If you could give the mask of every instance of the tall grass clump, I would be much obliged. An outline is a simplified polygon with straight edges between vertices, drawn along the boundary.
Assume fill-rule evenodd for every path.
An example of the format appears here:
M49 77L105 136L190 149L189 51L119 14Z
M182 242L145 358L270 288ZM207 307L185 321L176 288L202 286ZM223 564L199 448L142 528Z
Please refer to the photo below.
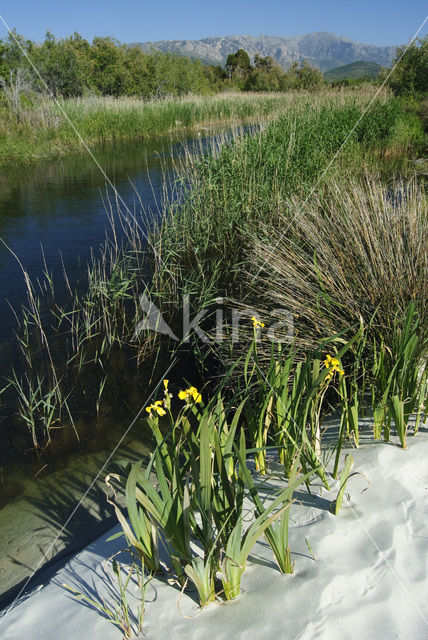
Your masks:
M299 197L290 198L278 223L264 223L261 237L253 242L253 257L257 275L247 272L247 283L268 318L269 311L279 307L292 313L296 343L304 350L310 349L325 335L337 334L360 322L365 326L365 334L348 363L349 374L341 383L339 392L343 409L343 429L347 436L352 435L358 447L358 419L369 405L373 411L374 437L380 438L383 429L385 439L389 440L392 420L404 448L410 415L416 415L416 433L426 403L427 315L428 284L427 275L427 202L421 187L414 181L383 186L378 179L366 177L364 181L352 179L340 182L332 180L318 193L305 200ZM265 348L264 359L269 362L269 350Z
M296 196L290 199L276 221L266 221L261 228L261 237L253 242L253 258L257 275L247 274L248 285L271 309L275 305L292 311L296 330L307 346L323 336L340 332L363 318L366 325L370 324L372 336L384 340L390 348L396 331L397 317L404 319L409 303L413 301L420 318L419 332L426 333L428 288L427 271L427 242L428 234L427 201L420 186L414 181L385 187L377 178L366 177L363 181L351 179L341 181L331 180L323 189L306 200Z

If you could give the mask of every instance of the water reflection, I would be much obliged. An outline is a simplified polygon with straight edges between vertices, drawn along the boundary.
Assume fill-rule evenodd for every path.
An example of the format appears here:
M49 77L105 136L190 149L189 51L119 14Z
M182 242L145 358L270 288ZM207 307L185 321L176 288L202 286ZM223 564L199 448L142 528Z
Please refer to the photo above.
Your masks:
M0 180L0 236L14 252L34 281L42 276L44 267L41 245L43 250L49 270L55 273L62 272L62 260L72 283L76 282L90 256L91 247L95 249L104 241L109 225L104 203L111 189L107 188L105 179L89 155L78 154L56 161L43 162L34 167L8 171ZM148 215L155 215L163 191L165 174L170 171L174 152L180 153L181 143L163 139L152 143L125 144L95 149L95 156L130 210L139 210L143 206ZM25 298L25 286L20 267L16 260L4 246L0 245L0 338L7 338L10 333L13 316L7 301L16 308Z
M30 575L42 559L42 564L60 552L88 542L111 518L111 510L105 502L103 490L98 482L65 528L61 528L130 422L133 406L139 406L143 400L143 390L128 384L129 406L120 421L103 415L96 424L85 425L84 415L80 416L78 425L84 447L73 453L64 434L56 433L55 446L59 451L47 450L35 466L33 456L13 457L8 441L13 442L16 435L13 420L2 416L0 420L0 608L1 596ZM0 236L22 263L34 283L43 276L44 262L41 245L49 271L60 276L64 265L73 288L78 286L91 254L104 242L109 223L104 204L109 192L104 177L88 154L76 154L59 160L38 162L34 167L9 169L0 176ZM156 141L110 145L96 148L93 153L131 211L145 209L147 225L159 212L159 205L165 193L171 193L174 177L173 160L187 151L203 152L214 138L200 136L196 139L174 140L165 137ZM21 267L5 246L0 243L0 369L10 370L11 358L10 342L14 320L9 304L18 309L27 296ZM130 437L122 446L119 455L129 460L147 451L142 424L138 423ZM126 386L127 375L131 375L129 363L115 366ZM45 559L44 554L55 539L54 545ZM14 443L16 450L22 449L19 443Z

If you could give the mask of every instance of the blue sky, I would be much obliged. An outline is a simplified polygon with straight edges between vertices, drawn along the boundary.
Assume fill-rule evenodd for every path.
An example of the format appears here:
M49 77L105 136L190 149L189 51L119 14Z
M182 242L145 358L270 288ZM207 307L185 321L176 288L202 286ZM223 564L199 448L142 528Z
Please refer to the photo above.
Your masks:
M365 43L381 45L398 44L408 42L428 13L428 2L419 0L360 1L350 0L263 0L215 0L209 3L204 0L139 0L70 0L66 2L54 0L3 0L0 7L0 13L8 24L27 37L37 41L42 40L47 29L51 30L57 37L63 37L76 31L90 40L95 35L111 35L124 42L170 39L197 39L213 35L262 34L285 36L305 34L314 31L328 31ZM0 37L4 37L7 30L0 24ZM428 29L426 24L422 34L426 34Z

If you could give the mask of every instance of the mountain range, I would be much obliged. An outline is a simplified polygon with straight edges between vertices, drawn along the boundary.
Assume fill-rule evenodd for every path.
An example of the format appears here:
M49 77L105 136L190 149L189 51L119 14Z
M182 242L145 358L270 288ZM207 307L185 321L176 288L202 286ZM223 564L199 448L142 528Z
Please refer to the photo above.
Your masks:
M292 37L280 37L264 35L256 36L245 35L241 36L209 37L199 40L168 40L153 42L132 43L147 51L153 48L164 52L168 52L199 59L205 63L219 65L224 65L229 54L235 52L241 48L247 52L252 60L257 52L263 56L270 56L286 70L294 61L299 63L306 60L312 65L324 71L343 65L358 61L374 62L384 66L390 66L395 54L396 46L379 47L374 45L362 44L341 36L337 36L327 32L316 32L305 35Z

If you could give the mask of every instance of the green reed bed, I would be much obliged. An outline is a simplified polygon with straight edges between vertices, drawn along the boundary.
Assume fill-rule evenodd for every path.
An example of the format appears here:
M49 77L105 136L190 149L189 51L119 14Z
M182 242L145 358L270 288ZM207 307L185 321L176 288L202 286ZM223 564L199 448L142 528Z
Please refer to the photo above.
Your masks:
M342 403L341 433L359 446L359 419L370 404L369 395L382 376L391 379L387 403L379 391L372 406L379 424L378 414L393 416L399 433L405 433L410 413L419 415L418 402L425 403L426 318L427 282L427 202L422 186L415 179L407 156L423 138L421 126L398 100L383 96L362 116L368 98L360 96L357 101L346 95L296 102L289 111L252 136L238 137L210 157L187 159L185 178L191 186L183 205L172 207L153 237L156 257L152 291L165 313L180 306L180 296L188 293L196 311L211 306L217 295L225 298L228 306L252 317L255 308L268 327L276 317L278 307L292 314L295 350L287 355L279 372L269 339L249 350L246 339L232 346L227 338L222 344L194 349L202 367L215 361L217 373L225 362L235 367L234 385L242 384L250 398L244 412L254 448L263 450L275 412L291 432L294 407L307 413L290 441L299 448L304 425L311 424L311 450L319 456L320 421L326 406L318 380L322 358L316 349L325 336L342 335L352 326L360 328L360 337L344 356L335 356L339 366L349 368L333 397L327 392L328 403ZM376 360L379 349L382 355L407 351L400 375L394 373L399 357L379 366ZM274 395L267 389L277 387L287 410L281 418ZM397 375L406 389L389 396ZM394 346L402 333L411 336L408 347ZM315 391L305 411L305 399L314 382ZM263 453L255 454L259 469L264 467ZM397 172L408 177L405 183L394 178ZM404 411L405 396L411 410ZM210 336L210 321L205 325Z
M364 357L360 354L362 365L372 367L373 339L386 341L389 347L395 333L394 322L402 323L409 302L414 300L421 320L420 332L426 324L427 281L426 277L427 233L426 199L421 185L414 178L408 156L415 143L423 139L422 128L395 98L382 97L361 117L368 104L367 98L343 95L299 103L255 135L237 138L217 153L203 159L187 159L186 179L191 186L183 206L172 207L152 238L157 259L154 263L153 291L165 313L179 306L182 294L189 294L195 311L209 307L217 296L222 296L229 306L251 316L255 308L268 323L278 307L291 313L298 348L308 351L323 337L337 334L362 321L369 328ZM354 380L342 389L349 406L346 428L357 436L356 420L366 388L359 394ZM245 343L231 351L227 340L222 345L210 347L217 362L233 362L247 351ZM270 343L258 356L270 360ZM408 177L405 182L394 179L397 172ZM202 365L208 349L198 350ZM260 423L256 428L260 434L264 428Z
M426 419L427 395L426 275L427 203L422 187L415 179L399 182L392 177L397 170L407 175L409 150L420 138L420 130L397 101L384 95L349 137L349 133L367 105L368 95L291 96L288 111L250 137L239 135L200 158L184 157L181 175L185 201L168 207L163 221L152 233L152 248L146 252L138 218L120 213L119 220L127 238L127 247L117 245L115 233L88 268L88 286L83 296L69 289L71 304L66 307L57 303L54 284L46 272L45 295L38 296L27 275L28 298L19 333L24 374L11 374L5 396L14 392L20 418L37 450L50 444L53 427L61 427L86 396L94 417L102 410L105 397L113 393L118 370L130 384L150 376L155 381L159 349L165 348L170 359L177 346L146 331L136 333L140 294L149 292L172 325L180 314L183 294L189 294L193 312L210 307L217 296L225 297L229 308L240 310L245 318L242 340L232 345L227 319L224 324L225 341L201 347L194 339L185 349L206 366L206 388L190 386L172 394L167 380L157 386L144 426L152 436L153 453L145 467L142 462L126 466L121 478L111 476L107 482L119 481L125 493L127 514L115 506L134 564L150 575L164 571L183 589L192 582L202 608L216 599L231 600L238 596L248 559L258 538L264 534L282 574L293 573L294 563L289 541L289 516L295 490L316 480L327 488L337 486L330 510L337 515L344 502L346 485L352 475L353 456L341 457L345 447L360 446L360 418L373 412L373 438L396 436L405 449L409 432L417 435L419 424ZM272 345L268 327L279 307L292 313L294 333L285 342ZM119 582L119 597L112 610L100 610L127 634L131 627L124 580ZM267 499L262 486L272 475L268 453L274 451L280 464L283 487ZM325 419L335 409L338 413L336 432L329 428ZM147 257L154 269L150 288L141 276L147 272ZM209 317L204 326L209 334L213 323ZM333 158L327 181L323 173ZM142 599L139 612L141 623L145 605Z
M12 162L16 165L36 161L39 157L55 156L75 150L84 150L83 144L62 112L62 109L88 146L103 142L122 140L141 140L173 133L182 133L206 126L263 120L274 117L288 108L295 99L294 95L278 94L239 94L231 93L205 97L193 96L150 101L134 98L89 97L74 99L59 99L59 107L51 100L39 101L24 110L18 123L14 114L0 104L0 165Z
M165 217L161 228L153 234L156 255L161 257L154 274L154 288L170 301L186 291L194 297L196 307L217 295L235 296L241 302L250 295L243 272L257 271L249 246L263 236L263 227L269 224L269 231L286 228L290 221L289 200L294 197L299 203L314 194L321 194L324 188L324 171L328 168L327 178L335 176L339 182L348 174L363 176L366 171L378 170L386 180L397 170L406 171L408 149L414 144L414 138L422 140L421 125L412 121L412 135L403 132L403 123L409 119L397 99L381 97L369 110L353 133L349 135L368 104L368 96L355 97L337 94L307 97L295 101L288 111L254 135L237 138L214 157L186 159L185 178L190 184L184 206L172 207Z

